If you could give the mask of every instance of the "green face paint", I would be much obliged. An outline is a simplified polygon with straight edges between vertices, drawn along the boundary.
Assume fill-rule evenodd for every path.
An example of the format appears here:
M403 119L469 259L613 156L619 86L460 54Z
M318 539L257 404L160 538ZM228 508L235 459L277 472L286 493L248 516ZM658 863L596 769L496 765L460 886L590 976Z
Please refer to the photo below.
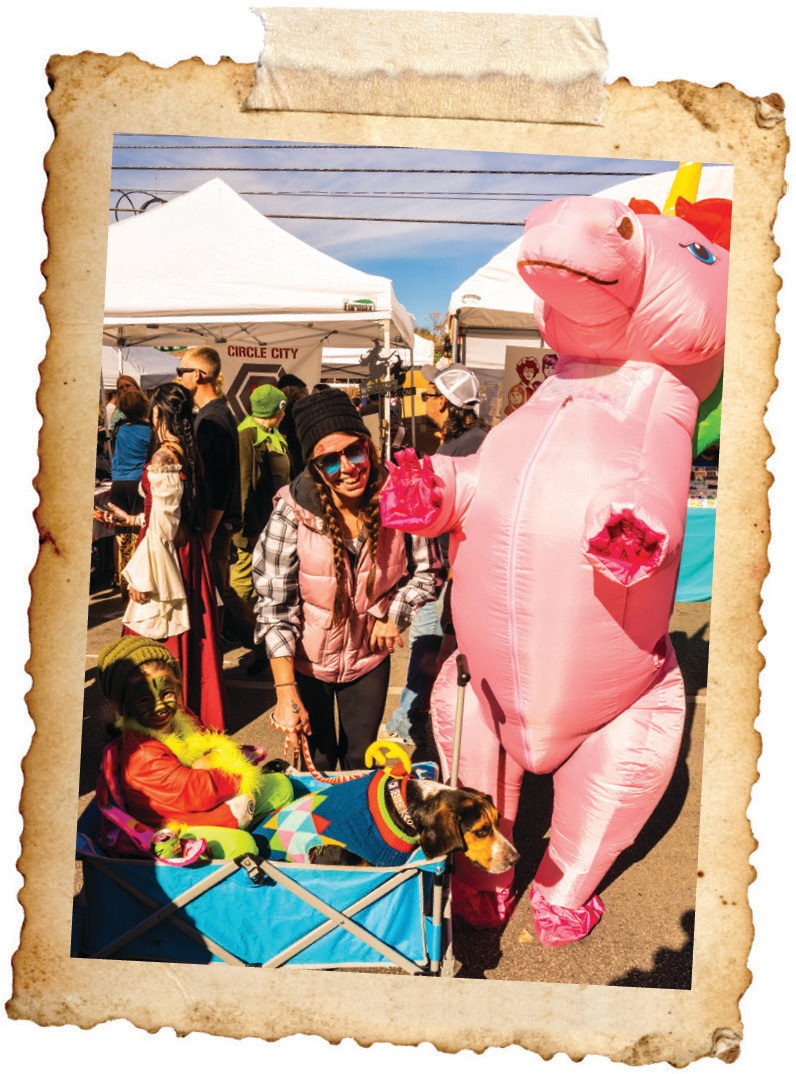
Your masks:
M125 700L125 711L127 716L154 730L168 730L174 716L179 709L179 684L171 672L158 669L149 670L142 668L136 676L131 676Z

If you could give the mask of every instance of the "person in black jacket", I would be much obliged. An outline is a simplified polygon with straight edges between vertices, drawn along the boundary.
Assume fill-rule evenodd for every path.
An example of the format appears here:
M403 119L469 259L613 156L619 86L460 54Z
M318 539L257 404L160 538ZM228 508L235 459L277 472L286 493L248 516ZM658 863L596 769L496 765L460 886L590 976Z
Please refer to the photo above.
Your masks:
M305 382L293 374L284 374L277 382L277 386L286 396L287 402L280 430L286 441L290 460L290 475L292 480L304 469L305 461L302 454L301 445L296 432L293 414L293 407L296 401L309 393Z
M196 444L201 460L207 496L207 519L204 537L216 586L232 618L237 619L239 599L229 584L232 533L241 527L240 469L237 424L222 391L223 379L219 354L214 348L202 346L188 349L181 354L177 375L178 380L191 394L197 410L194 421Z

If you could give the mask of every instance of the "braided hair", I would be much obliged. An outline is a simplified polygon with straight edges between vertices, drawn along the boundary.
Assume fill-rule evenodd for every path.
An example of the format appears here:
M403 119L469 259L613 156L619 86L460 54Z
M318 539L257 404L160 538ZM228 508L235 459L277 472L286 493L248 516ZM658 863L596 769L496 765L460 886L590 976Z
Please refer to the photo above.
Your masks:
M332 625L336 626L343 622L349 609L351 596L346 590L346 570L345 566L347 554L343 541L339 512L333 500L330 488L322 478L316 467L310 463L307 468L312 477L320 499L324 529L332 541L336 583L336 589L332 612ZM363 437L368 447L370 462L370 471L363 495L363 505L360 511L363 522L367 547L371 562L366 585L366 591L369 601L374 602L376 569L381 523L379 491L380 465L375 445L369 437Z
M153 395L150 408L150 424L152 420L153 409L157 407L158 422L164 432L179 443L181 448L181 467L184 480L180 509L181 521L189 532L200 534L204 531L207 507L205 487L201 472L201 462L198 456L194 435L193 400L190 392L179 383L166 383L157 388ZM153 437L148 458L149 462L156 449Z

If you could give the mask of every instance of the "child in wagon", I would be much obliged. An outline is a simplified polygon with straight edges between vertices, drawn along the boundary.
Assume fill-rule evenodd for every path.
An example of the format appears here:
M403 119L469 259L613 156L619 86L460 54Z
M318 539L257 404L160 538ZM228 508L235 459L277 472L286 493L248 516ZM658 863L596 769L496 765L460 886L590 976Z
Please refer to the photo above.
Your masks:
M284 806L294 798L291 782L284 774L263 771L256 752L241 747L224 733L207 730L184 705L180 666L166 647L158 642L136 636L125 636L101 650L96 667L103 695L115 705L122 734L117 750L118 764L113 774L125 810L141 823L157 829L174 828L182 841L205 839L210 857L227 858L258 851L249 830L268 813Z

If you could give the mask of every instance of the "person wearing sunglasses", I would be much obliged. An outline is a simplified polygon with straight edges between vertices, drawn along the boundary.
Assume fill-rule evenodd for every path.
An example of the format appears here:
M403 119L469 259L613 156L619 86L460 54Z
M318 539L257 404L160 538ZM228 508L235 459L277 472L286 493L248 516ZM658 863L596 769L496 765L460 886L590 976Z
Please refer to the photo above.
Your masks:
M434 600L442 584L441 560L436 542L382 527L378 494L386 476L362 419L346 392L332 388L295 401L293 415L306 466L296 479L277 493L276 505L253 553L253 579L257 594L255 642L263 641L273 674L277 699L272 721L287 732L307 731L314 764L322 770L362 768L367 747L374 740L384 712L389 682L391 652L404 644L400 635L423 604Z
M181 353L176 373L179 383L190 392L195 406L194 429L197 449L201 458L207 498L206 526L204 536L215 583L223 602L219 610L219 620L223 638L236 642L245 641L249 631L246 626L246 608L230 584L230 569L232 557L232 534L240 529L242 521L239 447L237 423L223 393L223 378L220 355L216 349L207 345L188 349Z
M409 634L410 652L406 684L401 692L399 703L379 736L407 743L416 743L425 739L430 693L441 658L446 651L454 651L455 639L447 610L450 601L449 582L434 604L428 604L414 620ZM440 431L442 441L435 454L460 457L476 453L491 427L479 416L480 384L476 376L462 364L455 363L441 369L425 364L420 371L430 384L428 390L421 393L428 418ZM449 534L443 534L439 539L446 579L449 574ZM449 637L443 651L443 640L446 633Z

